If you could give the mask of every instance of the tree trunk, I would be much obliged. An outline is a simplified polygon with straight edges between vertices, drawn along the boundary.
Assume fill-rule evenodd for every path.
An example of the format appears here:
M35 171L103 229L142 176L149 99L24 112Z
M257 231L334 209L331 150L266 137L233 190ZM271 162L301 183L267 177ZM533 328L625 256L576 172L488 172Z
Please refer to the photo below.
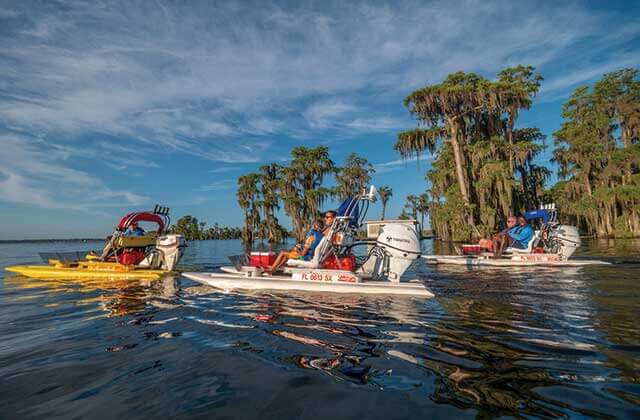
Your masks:
M383 203L382 214L381 220L384 220L385 219L386 207L386 203Z
M514 157L512 148L514 144L513 131L514 124L515 120L515 112L509 111L508 120L506 130L507 128L507 139L510 146L509 155L509 162L510 172L513 173L515 169Z
M533 190L534 191L528 191L528 176L526 168L523 165L518 167L521 177L521 184L522 188L523 196L525 200L525 206L530 207L534 206L538 203L531 202L536 200L533 197L537 196L537 191ZM514 207L516 206L511 206Z
M456 174L459 186L465 206L466 206L468 211L470 207L470 198L463 166L463 159L458 140L458 124L455 118L449 118L448 121L451 134L450 140L453 150L456 169ZM468 223L473 227L475 227L475 221L472 213L469 211L468 218Z
M629 132L627 129L625 121L621 118L619 120L619 125L621 137L621 141L623 144L623 148L627 148L630 144L630 137Z
M456 168L456 173L457 179L462 196L463 199L466 205L469 205L470 203L469 195L467 187L466 178L464 172L461 150L460 149L460 145L458 141L458 126L455 122L455 118L450 120L451 134L450 141L452 146Z

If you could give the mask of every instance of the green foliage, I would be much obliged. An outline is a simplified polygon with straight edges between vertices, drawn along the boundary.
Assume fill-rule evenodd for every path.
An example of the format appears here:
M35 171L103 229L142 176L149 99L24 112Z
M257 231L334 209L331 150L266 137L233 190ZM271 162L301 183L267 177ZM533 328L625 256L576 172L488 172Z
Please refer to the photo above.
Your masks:
M459 72L451 74L441 83L428 86L413 92L404 101L410 113L418 119L419 127L399 134L395 148L404 158L428 150L437 155L426 178L431 184L431 201L427 200L433 232L443 239L466 240L483 235L498 228L506 216L539 201L548 172L533 164L533 160L543 148L544 137L537 128L514 129L518 112L531 106L532 99L539 89L542 79L531 66L518 66L502 70L494 82L475 74Z
M280 174L280 196L284 204L285 212L292 218L293 232L297 240L301 241L316 217L320 215L320 209L332 191L328 188L323 186L324 179L327 175L334 174L336 170L334 162L330 159L328 147L323 146L308 148L301 146L292 149L292 161L288 167L282 167Z
M412 195L406 196L406 201L399 219L404 220L413 219L418 221L420 232L424 231L424 221L430 210L433 203L431 201L428 192L426 192L418 196Z
M347 158L343 167L337 168L335 193L336 196L343 200L361 193L363 189L370 183L372 174L376 171L368 160L359 156L355 153L351 153Z
M385 186L381 186L378 188L378 192L382 206L382 211L381 220L385 220L386 207L389 200L392 196L393 195L393 191L391 187Z
M197 218L190 215L186 215L177 220L168 230L169 233L183 235L188 241L197 240L216 240L239 239L242 235L242 230L238 228L221 227L216 223L214 226L207 228L205 222L198 222Z
M313 221L320 214L320 208L332 191L322 185L325 177L336 172L335 166L329 155L328 147L307 148L302 146L292 149L292 159L289 166L284 166L273 163L261 167L259 173L251 173L240 177L238 181L239 188L237 192L238 202L245 216L245 223L242 237L246 246L250 246L256 239L265 240L272 244L282 242L289 234L280 224L276 214L282 203L285 213L292 218L293 234L298 240L302 240ZM351 163L360 162L360 158L354 155Z
M564 105L562 115L564 119L560 129L554 133L555 141L554 160L560 167L559 175L562 180L552 190L552 195L562 204L564 218L579 224L584 231L602 237L613 236L617 237L640 236L640 186L636 181L640 171L640 147L638 143L640 128L640 83L637 79L638 71L634 69L626 69L606 74L591 88L587 86L578 87Z
M259 173L250 173L239 178L238 183L239 187L237 192L238 202L244 213L245 221L242 238L246 246L250 246L256 239L265 240L272 244L283 242L288 235L287 231L280 225L275 213L280 207L280 197L278 192L282 184L279 175L283 168L273 162L272 164L261 166Z

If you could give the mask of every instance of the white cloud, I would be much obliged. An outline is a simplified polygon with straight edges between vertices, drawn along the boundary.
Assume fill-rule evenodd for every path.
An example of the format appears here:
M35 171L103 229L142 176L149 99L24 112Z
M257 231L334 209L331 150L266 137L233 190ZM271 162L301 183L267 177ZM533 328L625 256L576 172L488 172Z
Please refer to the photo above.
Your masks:
M343 120L345 116L354 112L358 109L356 106L334 99L330 99L317 102L312 104L305 110L303 114L310 127L315 128L327 128L335 124L337 120Z
M635 67L640 66L640 54L632 54L618 57L613 61L604 63L590 64L583 66L579 66L576 70L551 79L543 84L540 94L540 102L558 99L560 97L568 96L569 91L579 85L601 77L605 73L629 67Z
M61 162L67 158L66 153L55 149L50 150L42 141L7 135L0 135L0 142L2 149L0 156L0 200L15 203L48 208L64 208L82 210L110 206L112 203L138 205L145 203L147 198L129 191L111 189L88 173L65 166Z
M214 182L204 185L198 187L193 191L202 192L218 191L232 189L237 186L237 179L226 179L224 180L214 181Z
M393 171L397 169L405 168L409 165L417 164L418 168L421 164L429 164L433 161L434 157L431 153L424 153L418 156L414 156L404 159L399 159L390 161L382 162L373 165L377 173L381 173Z
M96 153L113 168L158 167L153 153L187 154L203 159L232 163L278 159L270 150L282 137L305 141L323 136L326 132L393 132L405 126L396 115L406 115L400 100L413 89L440 80L451 71L475 71L490 76L507 64L535 64L547 78L542 95L564 94L566 88L620 66L637 64L637 48L628 44L640 32L634 16L591 10L581 3L485 2L479 1L443 2L399 1L389 5L360 2L336 3L303 3L290 8L274 3L187 3L159 0L155 2L97 3L71 0L64 3L17 1L0 9L0 132L19 132L28 137L67 139L69 144L90 138L84 153ZM41 164L36 168L3 167L3 191L14 200L43 205L53 198L47 191L46 171L65 174L72 190L83 191L66 162L74 151L60 140L57 145L24 145L24 152ZM134 202L140 198L109 189L91 174L81 173L100 190ZM150 152L144 159L129 156L128 150L138 146ZM56 153L53 163L43 156L48 153ZM136 142L122 149L124 140ZM398 167L382 164L381 170Z
M64 11L53 4L40 8L22 1L3 16L11 23L0 34L0 68L6 80L0 82L0 91L12 93L0 99L0 114L5 123L43 131L79 135L97 132L163 144L175 150L194 154L215 142L225 160L235 159L230 143L249 135L267 135L290 128L291 107L299 98L319 98L301 114L313 130L332 128L336 119L353 113L351 120L341 120L343 129L395 129L395 124L368 124L372 109L356 99L363 90L393 91L402 95L423 84L441 79L446 73L462 69L490 73L507 64L522 62L544 65L557 59L573 44L588 37L618 32L598 29L608 16L599 16L577 5L559 7L498 4L470 1L455 6L445 2L426 3L405 0L391 6L365 4L338 4L331 8L316 8L308 4L292 9L261 3L261 8L241 7L229 3L196 5L167 2L128 4L126 10L110 3L99 5L70 1ZM634 33L628 25L624 33ZM204 154L210 160L217 156Z
M362 118L357 118L351 121L344 123L344 126L347 127L363 131L368 131L372 132L381 131L389 131L393 132L406 126L406 122L396 118L388 117L381 117L377 118L369 117L364 117Z
M230 166L226 167L218 167L210 170L207 172L215 174L222 173L237 171L242 169L242 167L236 166Z

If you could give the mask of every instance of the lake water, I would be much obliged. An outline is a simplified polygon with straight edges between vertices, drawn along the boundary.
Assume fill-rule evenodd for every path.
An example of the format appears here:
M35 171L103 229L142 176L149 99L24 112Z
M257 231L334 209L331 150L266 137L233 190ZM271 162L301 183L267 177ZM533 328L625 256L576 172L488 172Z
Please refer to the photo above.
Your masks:
M432 268L419 264L412 270L437 296L431 300L397 297L366 297L346 295L253 293L249 294L225 294L174 275L156 282L52 281L30 280L0 270L0 418L166 418L177 417L258 418L328 418L379 419L440 417L511 416L640 418L640 243L632 241L587 243L579 255L616 261L614 266L531 270L501 269ZM39 263L38 252L98 249L103 243L52 243L0 244L0 265ZM191 242L182 265L190 269L211 269L242 249L238 241ZM444 251L442 243L424 242L425 252Z

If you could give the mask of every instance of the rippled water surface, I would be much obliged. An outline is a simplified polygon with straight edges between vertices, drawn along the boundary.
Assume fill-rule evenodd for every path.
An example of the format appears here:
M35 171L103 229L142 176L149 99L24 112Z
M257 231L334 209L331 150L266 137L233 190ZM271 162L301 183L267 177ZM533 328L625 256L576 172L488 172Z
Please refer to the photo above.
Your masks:
M531 270L499 269L433 268L417 264L410 275L421 278L436 295L436 299L319 294L223 293L176 276L149 283L130 281L36 281L4 272L0 272L0 418L115 418L223 417L232 418L385 418L511 416L640 418L640 243L631 241L588 243L579 255L616 261L614 266ZM36 252L100 248L101 243L0 243L0 266L40 262ZM237 241L192 242L182 264L189 269L212 269L241 248ZM444 251L442 244L424 243L425 252Z

